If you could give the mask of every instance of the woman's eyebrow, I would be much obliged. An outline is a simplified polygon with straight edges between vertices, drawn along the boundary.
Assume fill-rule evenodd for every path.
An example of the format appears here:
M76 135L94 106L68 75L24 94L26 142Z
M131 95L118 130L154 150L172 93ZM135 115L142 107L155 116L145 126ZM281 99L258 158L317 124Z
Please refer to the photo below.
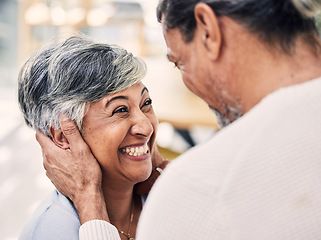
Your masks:
M148 87L144 87L142 90L141 95L143 95L144 91L150 92L149 91L147 88Z
M118 96L114 97L107 101L106 106L107 108L109 104L113 101L119 99L123 99L128 100L128 97L126 96Z
M113 101L119 99L123 99L128 100L130 99L126 96L117 96L115 97L114 97L107 101L106 106L106 107ZM146 88L148 87L144 87L141 92L141 94L142 96L145 91L149 92L150 91Z

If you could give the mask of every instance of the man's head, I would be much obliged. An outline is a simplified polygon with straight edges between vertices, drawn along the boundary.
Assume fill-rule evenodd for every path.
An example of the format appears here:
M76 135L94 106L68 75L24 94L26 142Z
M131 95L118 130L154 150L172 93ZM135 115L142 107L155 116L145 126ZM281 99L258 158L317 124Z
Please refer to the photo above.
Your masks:
M254 59L258 59L258 65L262 64L267 52L273 57L277 55L290 56L296 53L298 39L315 52L319 49L320 43L317 37L317 31L313 18L307 16L313 15L320 6L321 1L305 0L287 0L281 1L263 0L160 0L157 10L158 21L162 23L164 36L168 47L168 59L176 64L181 71L184 82L189 89L202 98L214 109L219 112L225 117L224 123L234 121L254 105L244 103L245 94L251 90L245 87L250 84L246 78L254 77L255 67L259 68L253 64ZM252 94L261 95L264 93L257 93L254 88ZM246 70L248 75L243 74Z

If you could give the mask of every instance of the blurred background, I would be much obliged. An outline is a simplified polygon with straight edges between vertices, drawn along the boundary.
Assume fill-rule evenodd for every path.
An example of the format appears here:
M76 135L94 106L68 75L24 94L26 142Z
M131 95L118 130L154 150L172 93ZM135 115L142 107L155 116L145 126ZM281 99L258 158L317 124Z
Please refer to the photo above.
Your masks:
M147 76L144 80L150 91L156 113L159 118L160 124L157 142L162 153L166 158L173 159L191 147L206 140L218 130L215 118L205 103L188 91L182 82L180 74L166 59L166 47L162 34L160 25L156 20L156 10L157 0L125 0L121 1L103 0L0 0L0 217L0 240L7 240L17 239L23 226L41 200L53 190L53 186L47 178L43 169L41 151L35 139L33 130L26 127L20 114L16 98L17 75L20 67L32 52L40 48L49 41L53 41L64 38L76 33L81 32L97 39L118 45L127 49L145 60L148 68Z

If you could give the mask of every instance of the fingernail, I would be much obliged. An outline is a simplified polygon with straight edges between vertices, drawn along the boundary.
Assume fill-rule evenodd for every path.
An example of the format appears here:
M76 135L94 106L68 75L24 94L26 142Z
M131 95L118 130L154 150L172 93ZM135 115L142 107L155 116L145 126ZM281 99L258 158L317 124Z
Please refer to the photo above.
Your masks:
M62 113L62 114L59 115L60 122L61 121L66 121L70 119L67 115Z

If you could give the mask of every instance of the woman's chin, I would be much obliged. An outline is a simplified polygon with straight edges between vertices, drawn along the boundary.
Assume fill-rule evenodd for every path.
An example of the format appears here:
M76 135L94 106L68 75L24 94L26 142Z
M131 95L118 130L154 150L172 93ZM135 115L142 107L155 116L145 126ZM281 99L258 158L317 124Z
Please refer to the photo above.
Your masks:
M147 171L142 171L139 173L137 173L131 177L131 178L135 184L141 182L142 182L148 179L151 174L151 169Z

